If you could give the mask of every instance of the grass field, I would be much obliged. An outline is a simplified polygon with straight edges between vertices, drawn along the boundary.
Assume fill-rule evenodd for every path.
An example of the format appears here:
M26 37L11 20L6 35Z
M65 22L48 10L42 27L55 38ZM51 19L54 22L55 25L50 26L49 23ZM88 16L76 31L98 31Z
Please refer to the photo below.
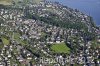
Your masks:
M3 43L4 45L8 45L9 44L9 40L5 38L2 38Z
M0 4L7 5L11 5L12 0L0 0Z
M11 2L13 0L0 0L1 1Z
M53 44L51 47L52 50L56 53L68 53L69 55L70 51L70 48L65 45L65 43L60 43L58 44Z

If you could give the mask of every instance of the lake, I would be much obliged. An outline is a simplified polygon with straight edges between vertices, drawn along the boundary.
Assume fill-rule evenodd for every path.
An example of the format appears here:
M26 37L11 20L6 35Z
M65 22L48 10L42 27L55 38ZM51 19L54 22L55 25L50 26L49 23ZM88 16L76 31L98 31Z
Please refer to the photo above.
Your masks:
M96 25L100 25L100 21L99 23L100 19L100 0L47 0L50 1L56 1L60 3L61 4L65 5L74 9L77 9L84 13L89 15L92 16L96 24Z

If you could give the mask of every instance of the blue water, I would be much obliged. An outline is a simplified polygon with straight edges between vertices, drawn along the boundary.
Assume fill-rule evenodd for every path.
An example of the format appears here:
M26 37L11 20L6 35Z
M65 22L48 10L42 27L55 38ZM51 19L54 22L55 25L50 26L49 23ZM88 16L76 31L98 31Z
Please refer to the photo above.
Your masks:
M100 25L100 0L47 0L50 1L56 1L62 4L72 8L80 10L80 11L93 17L94 21L97 25Z

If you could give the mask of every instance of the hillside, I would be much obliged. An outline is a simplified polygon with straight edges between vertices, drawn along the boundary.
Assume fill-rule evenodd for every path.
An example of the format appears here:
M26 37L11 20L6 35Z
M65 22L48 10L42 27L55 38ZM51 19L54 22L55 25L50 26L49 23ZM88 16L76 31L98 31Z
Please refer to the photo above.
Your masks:
M100 29L95 26L97 25L95 25L92 17L81 12L79 10L70 8L66 6L64 6L56 2L50 2L44 1L40 2L40 4L31 3L31 1L29 2L26 0L18 2L18 0L16 0L16 3L10 6L6 6L4 5L0 6L0 47L1 51L0 56L0 62L2 66L5 64L8 66L17 66L28 66L26 65L33 66L44 66L44 64L45 63L41 61L43 57L44 59L47 58L48 58L56 60L57 59L68 59L66 63L65 60L63 64L58 61L57 60L54 64L49 64L46 59L46 64L45 66L59 66L55 64L55 63L59 64L62 66L70 66L71 62L73 66L82 66L87 63L86 59L87 60L94 63L99 61L100 59L99 51L100 49L100 37L98 33L99 33ZM33 1L38 3L41 0L35 0ZM41 65L37 65L40 64L41 62ZM94 66L96 65L91 64ZM69 60L72 59L72 61ZM79 60L82 59L84 60ZM79 63L82 62L84 63Z

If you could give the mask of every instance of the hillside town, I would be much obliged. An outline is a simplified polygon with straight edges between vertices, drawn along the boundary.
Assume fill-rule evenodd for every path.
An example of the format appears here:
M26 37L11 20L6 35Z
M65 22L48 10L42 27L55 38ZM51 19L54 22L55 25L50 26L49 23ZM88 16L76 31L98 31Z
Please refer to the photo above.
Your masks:
M56 2L55 3L46 1L41 1L40 4L37 4L29 3L22 7L23 3L20 3L19 6L14 5L8 6L0 6L0 66L100 66L100 27L95 26L95 25L93 22L91 17L85 14L84 14L76 9L75 10L62 5ZM55 47L57 48L51 48L55 45L64 45L67 47L63 50L65 51L60 51L64 48ZM77 25L79 26L74 26L74 24ZM59 24L57 23L60 21L61 21ZM70 24L71 22L71 26L68 26ZM54 22L52 21L49 20L54 20ZM68 25L67 24L68 21ZM83 28L82 26L83 24Z

